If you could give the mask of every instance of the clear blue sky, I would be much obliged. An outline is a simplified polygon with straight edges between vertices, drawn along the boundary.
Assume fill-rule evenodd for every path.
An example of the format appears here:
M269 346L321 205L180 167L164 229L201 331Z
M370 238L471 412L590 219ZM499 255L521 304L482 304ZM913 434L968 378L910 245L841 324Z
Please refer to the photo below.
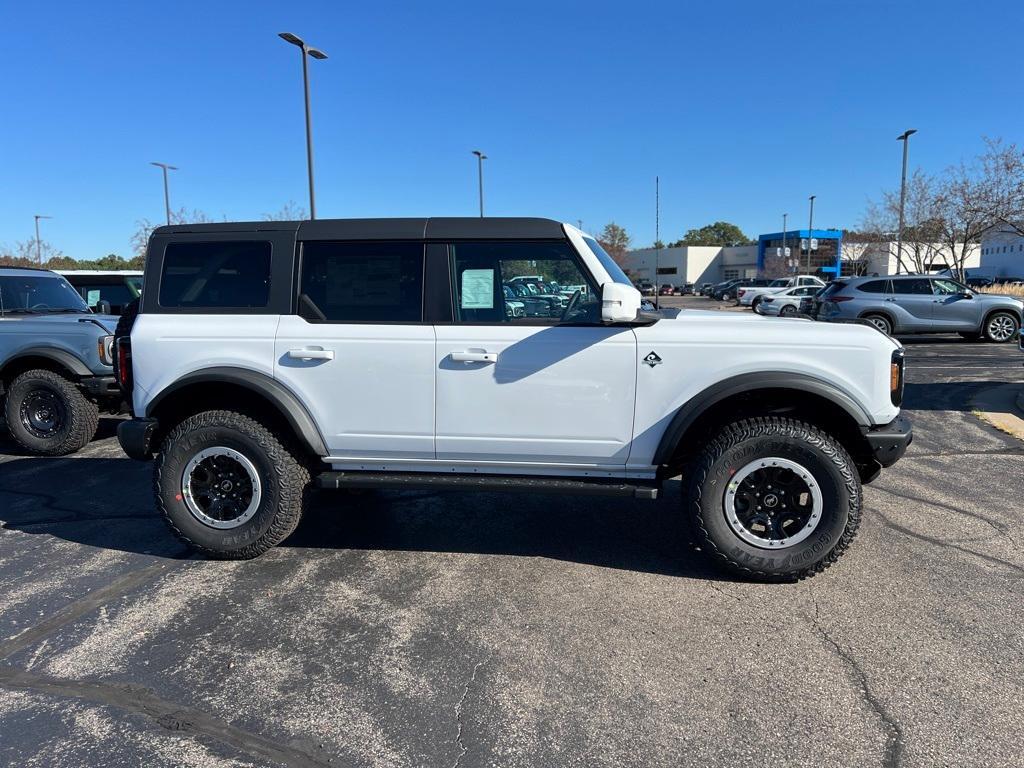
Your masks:
M487 213L579 219L593 232L612 219L626 227L639 247L654 240L654 176L662 181L662 239L718 219L732 220L750 234L780 230L782 212L789 211L791 226L806 226L808 193L818 194L814 220L818 226L855 227L869 198L899 181L900 145L894 138L907 126L920 129L912 141L912 164L934 171L977 152L982 134L1024 141L1021 41L1024 6L1018 0L975 2L568 2L395 2L6 3L0 62L4 117L0 124L0 244L32 238L34 213L49 214L43 236L70 256L92 259L110 252L127 255L136 220L163 217L161 174L148 161L159 160L181 166L171 179L172 206L202 209L218 219L256 219L290 201L307 205L300 63L297 49L278 39L278 31L293 31L330 54L328 61L311 61L319 216L476 215L476 146L491 156L485 166Z

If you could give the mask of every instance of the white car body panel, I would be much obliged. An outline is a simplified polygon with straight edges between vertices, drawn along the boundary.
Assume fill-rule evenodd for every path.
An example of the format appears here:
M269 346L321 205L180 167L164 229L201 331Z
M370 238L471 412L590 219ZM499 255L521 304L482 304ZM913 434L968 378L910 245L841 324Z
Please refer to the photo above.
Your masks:
M455 325L437 326L436 369L437 373L436 448L438 461L557 462L624 468L632 436L636 375L635 366L636 340L631 328L591 326ZM452 353L477 352L497 355L496 362L463 362L452 359Z
M661 438L679 407L707 388L730 377L767 371L802 374L830 383L862 406L876 424L885 424L894 419L900 410L889 401L889 356L898 345L873 329L857 325L826 325L800 319L767 319L754 315L687 309L676 318L634 329L638 340L637 357L638 372L635 434L629 460L629 468L650 466ZM643 363L643 358L653 350L662 360L653 367Z
M212 367L233 367L251 370L272 377L274 373L274 343L280 315L230 314L143 314L139 315L132 329L132 368L134 380L133 399L134 413L144 414L149 401L167 387L191 373Z
M274 352L274 377L292 391L306 406L319 429L332 457L434 459L434 355L435 343L433 326L420 324L364 324L310 323L297 315L281 316ZM298 359L289 353L303 349L333 352L333 359Z

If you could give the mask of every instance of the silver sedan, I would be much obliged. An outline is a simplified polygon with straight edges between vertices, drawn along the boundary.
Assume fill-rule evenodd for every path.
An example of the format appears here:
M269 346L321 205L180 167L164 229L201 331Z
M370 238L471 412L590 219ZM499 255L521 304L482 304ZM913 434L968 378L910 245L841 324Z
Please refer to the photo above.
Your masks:
M775 293L764 295L753 310L761 314L770 316L793 317L798 316L801 299L815 295L821 290L821 286L800 286Z

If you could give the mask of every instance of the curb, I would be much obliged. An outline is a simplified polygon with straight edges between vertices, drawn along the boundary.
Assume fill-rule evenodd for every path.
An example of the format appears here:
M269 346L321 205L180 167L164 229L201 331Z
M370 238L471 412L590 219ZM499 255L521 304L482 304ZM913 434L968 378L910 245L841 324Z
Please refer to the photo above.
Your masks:
M975 415L985 422L1005 433L1024 440L1024 386L1017 384L1006 384L981 391L972 398L969 405Z

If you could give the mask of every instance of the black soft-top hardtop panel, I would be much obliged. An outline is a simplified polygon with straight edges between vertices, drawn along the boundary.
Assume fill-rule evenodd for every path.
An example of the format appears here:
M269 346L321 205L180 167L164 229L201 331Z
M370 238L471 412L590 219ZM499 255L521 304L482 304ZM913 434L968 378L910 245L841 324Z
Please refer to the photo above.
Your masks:
M269 231L295 231L298 240L306 241L323 240L420 240L519 239L563 239L565 235L561 223L545 218L480 217L449 218L434 217L429 218L331 219L322 219L311 221L266 221L162 226L156 229L154 234L171 235L182 233L206 234L219 233Z

